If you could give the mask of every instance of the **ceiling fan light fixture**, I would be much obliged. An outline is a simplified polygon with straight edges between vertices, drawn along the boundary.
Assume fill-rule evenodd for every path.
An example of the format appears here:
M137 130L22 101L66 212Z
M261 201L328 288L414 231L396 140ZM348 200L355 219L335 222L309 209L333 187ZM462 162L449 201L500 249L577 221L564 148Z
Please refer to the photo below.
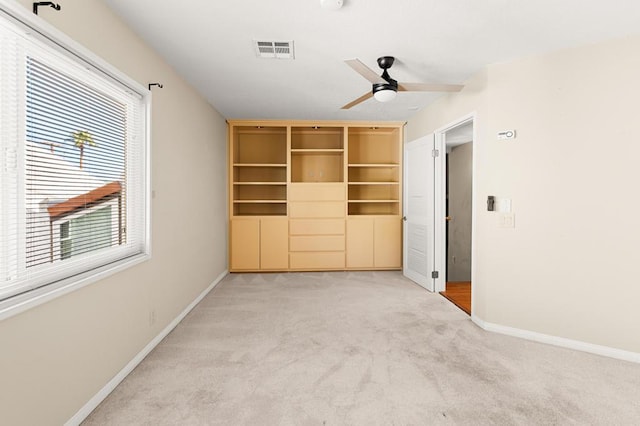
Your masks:
M397 93L397 86L387 83L378 83L373 85L373 94L375 99L380 102L387 102L391 101L396 97Z
M320 0L321 7L324 9L331 10L336 10L340 9L343 5L343 0Z

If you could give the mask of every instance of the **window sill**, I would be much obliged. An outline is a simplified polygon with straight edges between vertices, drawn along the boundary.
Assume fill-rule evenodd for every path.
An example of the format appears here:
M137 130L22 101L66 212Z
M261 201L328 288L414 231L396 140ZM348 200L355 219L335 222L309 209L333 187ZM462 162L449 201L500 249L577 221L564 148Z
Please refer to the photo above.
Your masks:
M59 297L84 287L88 285L134 266L150 259L152 255L143 253L123 259L96 269L71 277L32 291L9 298L0 302L0 321L1 321L53 300Z

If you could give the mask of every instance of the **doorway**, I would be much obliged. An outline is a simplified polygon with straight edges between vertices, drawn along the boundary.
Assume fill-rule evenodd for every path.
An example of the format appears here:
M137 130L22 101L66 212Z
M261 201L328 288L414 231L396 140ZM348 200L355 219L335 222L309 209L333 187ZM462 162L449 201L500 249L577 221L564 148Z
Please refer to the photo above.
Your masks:
M440 229L441 239L440 247L436 246L436 257L441 259L441 270L445 273L439 290L441 294L469 315L471 315L472 279L472 251L473 147L473 120L467 120L447 129L436 135L444 154L440 162L442 178L440 182L440 188L436 187L436 193L440 193L440 197L436 196L436 205L440 199L440 210L444 212L444 229Z
M475 156L474 152L475 130L474 124L475 114L471 114L434 132L404 144L403 191L403 274L429 291L442 293L447 298L456 300L463 298L458 304L466 312L471 315L473 303L473 239L475 215L473 198ZM464 185L459 185L459 180L465 180Z

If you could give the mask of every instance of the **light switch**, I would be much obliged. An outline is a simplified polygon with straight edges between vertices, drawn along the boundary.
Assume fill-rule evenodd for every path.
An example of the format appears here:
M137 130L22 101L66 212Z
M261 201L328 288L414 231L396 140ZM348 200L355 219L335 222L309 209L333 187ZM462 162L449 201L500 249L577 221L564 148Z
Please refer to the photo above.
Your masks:
M511 199L501 198L499 201L498 207L498 211L502 213L511 213Z

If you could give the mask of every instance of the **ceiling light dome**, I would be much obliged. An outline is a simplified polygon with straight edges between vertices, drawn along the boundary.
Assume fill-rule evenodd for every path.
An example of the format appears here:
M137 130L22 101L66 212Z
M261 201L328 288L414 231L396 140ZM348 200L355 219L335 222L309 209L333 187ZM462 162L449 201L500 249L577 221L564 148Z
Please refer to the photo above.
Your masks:
M395 85L390 83L378 83L373 85L373 89L372 89L374 97L377 101L382 102L388 102L392 100L396 97L397 91L397 82Z
M341 8L343 4L343 0L320 0L321 6L322 8L330 10L336 10Z

